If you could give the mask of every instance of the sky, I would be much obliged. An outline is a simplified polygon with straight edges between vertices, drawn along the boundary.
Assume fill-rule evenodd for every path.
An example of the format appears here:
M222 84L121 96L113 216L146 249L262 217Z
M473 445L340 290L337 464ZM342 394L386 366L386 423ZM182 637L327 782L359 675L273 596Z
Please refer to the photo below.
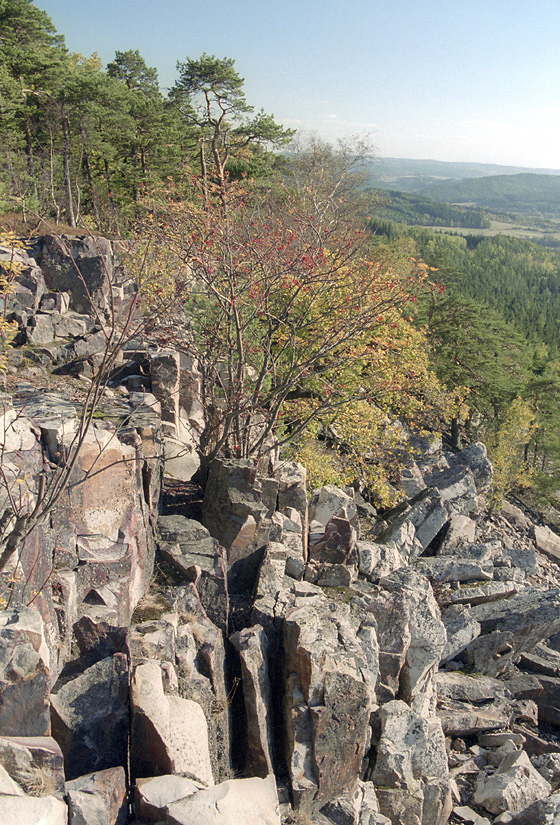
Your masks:
M161 0L35 0L35 4L48 13L59 33L65 34L67 48L88 56L96 51L106 65L118 50L138 49L148 64L157 68L162 89L171 88L177 77L176 62L206 54L235 59L235 68L245 80L246 99L258 110L262 108L285 126L316 133L329 140L367 134L379 156L435 159L560 169L560 1L552 0L392 0Z

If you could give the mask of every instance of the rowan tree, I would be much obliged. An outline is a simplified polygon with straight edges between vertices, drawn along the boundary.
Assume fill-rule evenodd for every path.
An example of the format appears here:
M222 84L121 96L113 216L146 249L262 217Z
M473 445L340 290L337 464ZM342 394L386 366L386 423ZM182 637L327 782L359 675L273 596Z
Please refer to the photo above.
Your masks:
M202 373L203 403L208 415L200 446L203 463L221 451L233 456L250 457L269 450L278 423L282 421L281 441L292 440L316 420L357 401L403 410L417 396L417 408L429 405L427 383L420 389L415 339L405 310L415 291L429 281L430 269L411 256L397 261L371 249L369 236L346 210L336 186L302 199L288 185L266 197L254 197L238 183L225 181L207 201L205 194L170 192L152 203L151 222L154 261L159 250L174 254L176 267L191 272L175 282L177 306L182 307L173 324L168 314L159 330L160 341L181 346L198 361ZM157 300L150 310L157 317ZM197 178L190 179L196 191Z

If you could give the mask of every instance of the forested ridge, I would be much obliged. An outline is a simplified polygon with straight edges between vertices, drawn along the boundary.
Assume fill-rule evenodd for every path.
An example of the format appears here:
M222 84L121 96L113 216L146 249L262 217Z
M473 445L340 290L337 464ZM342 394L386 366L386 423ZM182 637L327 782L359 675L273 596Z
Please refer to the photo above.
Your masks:
M371 199L371 207L370 212L377 221L384 220L411 225L453 227L465 227L480 229L490 227L490 221L480 209L461 207L439 202L421 194L407 193L395 190L373 189L366 191Z
M415 310L417 320L427 325L432 339L432 358L439 376L448 385L458 384L469 387L471 410L481 414L482 430L493 420L504 420L515 398L524 399L534 416L531 437L525 449L525 456L532 467L532 488L550 492L557 487L557 463L560 457L558 401L560 397L559 325L560 313L560 256L557 250L547 249L538 244L501 235L491 237L442 234L420 227L373 220L372 227L377 234L397 245L408 243L423 260L438 270L443 292L439 299L421 300Z
M551 250L534 243L505 236L483 237L472 236L465 238L447 236L435 237L433 232L419 230L413 233L421 254L432 263L439 261L452 278L455 287L461 294L480 301L497 312L528 339L535 343L544 342L552 355L558 355L560 340L560 257L557 250Z
M481 436L493 448L496 477L504 482L495 499L524 479L529 463L542 490L554 492L558 486L560 369L558 343L560 267L558 253L515 239L441 236L414 225L427 221L482 229L488 221L479 210L437 204L425 197L395 193L384 204L382 192L364 192L367 148L356 141L333 149L315 138L282 154L294 134L248 102L233 59L205 55L178 61L178 79L166 96L159 89L157 71L135 50L121 52L104 68L98 58L69 53L48 17L29 0L4 0L0 5L0 210L21 230L41 217L59 226L79 227L132 240L140 251L136 261L148 311L159 316L166 300L185 313L193 338L189 346L205 364L209 406L221 412L217 428L205 436L207 454L253 455L273 428L287 452L307 461L318 482L357 483L377 502L390 502L395 442L387 435L386 416L399 416L409 427L446 429L456 444ZM169 274L195 267L199 293ZM252 418L256 413L266 425L255 441ZM176 330L157 331L160 339L176 344ZM519 435L504 449L504 434L513 428ZM326 450L317 462L317 438ZM8 343L8 318L0 331Z
M560 175L521 173L522 174L497 175L453 182L447 181L428 185L423 191L424 195L447 203L476 205L497 212L517 213L546 218L560 218Z

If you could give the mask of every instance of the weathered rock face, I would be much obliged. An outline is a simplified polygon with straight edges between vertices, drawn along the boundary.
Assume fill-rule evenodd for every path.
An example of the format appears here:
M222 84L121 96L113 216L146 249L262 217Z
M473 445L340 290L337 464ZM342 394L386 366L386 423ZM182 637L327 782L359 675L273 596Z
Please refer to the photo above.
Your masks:
M149 661L137 667L133 675L131 691L133 721L132 726L131 759L133 773L136 777L171 773L186 777L207 787L214 784L209 753L207 723L200 705L195 702L164 693L161 667L157 662Z
M42 736L50 734L50 725L48 695L49 687L49 653L46 643L40 614L31 608L0 611L0 735L5 736Z
M51 698L52 733L64 753L67 779L72 779L92 772L125 765L128 747L129 713L128 691L129 679L127 660L123 655L118 653L88 668L80 675L63 685Z
M367 660L349 625L340 620L319 615L315 607L296 606L287 614L284 636L286 687L284 702L284 719L287 737L287 757L295 800L299 806L318 808L347 788L352 788L359 774L367 745L369 716L374 698L374 676L369 669ZM344 647L339 640L340 636L346 637Z
M103 238L46 235L43 240L39 262L47 287L55 292L68 292L71 296L71 308L86 315L105 314L113 272L113 257L111 243Z
M9 578L5 579L13 604L33 602L43 617L52 685L69 655L73 625L83 614L102 618L114 624L128 625L134 607L146 590L152 573L155 549L153 520L159 501L161 454L156 421L136 427L120 428L109 421L95 421L86 434L68 486L48 519L27 537L18 556L19 571L13 586ZM56 398L53 394L30 391L20 393L18 408L9 407L4 413L7 423L8 473L13 467L13 489L24 489L31 508L37 501L39 472L43 473L44 460L51 462L46 485L57 483L61 471L56 466L69 451L78 428L75 404ZM6 494L0 504L7 509L12 507L13 493L10 500Z
M227 550L228 570L228 584L230 592L239 593L250 592L254 584L258 567L262 559L266 536L260 529L271 508L273 513L276 508L277 484L270 490L268 485L263 485L251 460L229 460L216 458L210 468L203 508L203 521L210 533Z

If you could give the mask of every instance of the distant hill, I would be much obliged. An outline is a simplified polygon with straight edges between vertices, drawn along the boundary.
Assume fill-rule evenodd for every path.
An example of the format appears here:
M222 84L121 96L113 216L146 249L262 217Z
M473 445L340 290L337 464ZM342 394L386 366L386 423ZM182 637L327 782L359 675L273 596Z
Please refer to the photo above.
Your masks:
M539 217L560 219L560 175L524 173L522 174L504 174L463 180L458 182L446 181L431 184L422 189L422 193L436 200L446 203L469 205L493 211L528 215Z
M491 224L482 211L468 207L459 207L429 198L421 194L375 188L367 191L370 200L369 213L375 225L380 221L387 221L412 225L450 227L457 227L479 229L489 228Z
M542 175L560 175L560 170L545 168L537 169L491 164L396 158L381 158L372 159L368 175L367 185L371 187L385 188L394 190L423 192L431 184L447 181L461 181L466 179L493 176L516 175L523 173Z

